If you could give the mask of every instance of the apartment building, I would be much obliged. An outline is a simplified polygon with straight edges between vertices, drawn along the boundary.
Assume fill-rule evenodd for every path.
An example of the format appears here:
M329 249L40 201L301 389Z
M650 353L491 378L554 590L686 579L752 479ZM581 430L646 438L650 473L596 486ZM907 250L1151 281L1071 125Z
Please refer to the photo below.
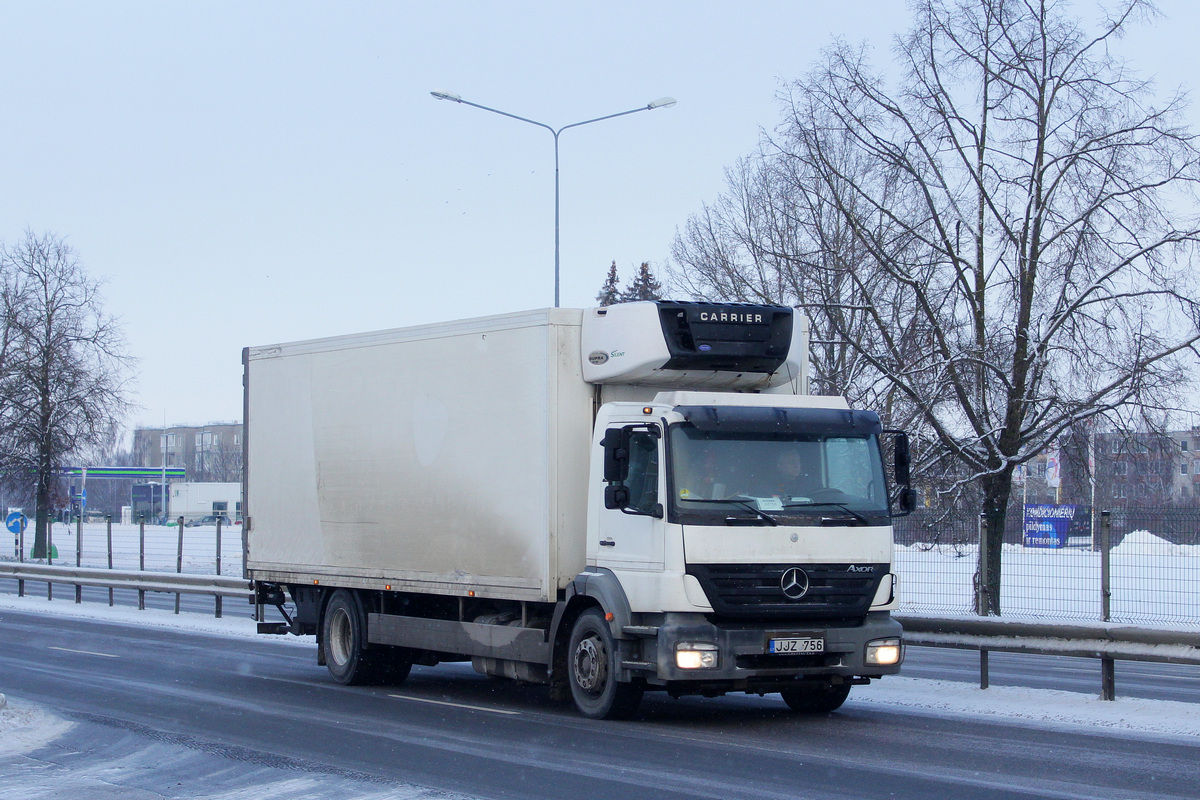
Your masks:
M137 465L151 467L173 467L186 469L187 481L200 482L238 482L242 481L243 427L241 423L220 422L197 426L180 425L163 428L139 428L134 431L133 454Z

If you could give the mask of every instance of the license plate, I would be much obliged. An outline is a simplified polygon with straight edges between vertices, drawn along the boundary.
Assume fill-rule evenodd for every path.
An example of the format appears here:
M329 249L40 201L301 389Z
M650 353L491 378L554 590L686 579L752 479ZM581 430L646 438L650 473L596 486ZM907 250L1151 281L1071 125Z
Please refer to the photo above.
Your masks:
M803 653L820 653L825 651L825 642L823 638L804 637L806 638L785 638L771 639L769 643L769 653L776 654Z

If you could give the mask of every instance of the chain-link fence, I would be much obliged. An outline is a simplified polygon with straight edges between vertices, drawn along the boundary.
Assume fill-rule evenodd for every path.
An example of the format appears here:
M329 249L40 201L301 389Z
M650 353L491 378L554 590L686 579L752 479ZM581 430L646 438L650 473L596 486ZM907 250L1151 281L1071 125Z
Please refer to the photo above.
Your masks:
M127 525L102 523L76 524L54 523L50 529L51 562L55 564L87 567L242 576L242 530L240 525L222 525L218 548L218 531L216 525ZM7 555L16 560L29 560L33 545L34 533L31 523L23 533L13 534L12 548L7 548Z
M1107 514L1110 533L1107 549L1102 535L1104 515L1085 508L1074 508L1051 535L1029 535L1048 523L1028 520L1019 511L1007 517L1001 565L1001 614L1008 616L1071 620L1108 620L1127 623L1200 624L1200 509L1158 508L1119 509ZM979 523L977 519L946 520L922 511L896 522L896 571L900 578L901 610L924 614L971 614L975 612L979 554Z

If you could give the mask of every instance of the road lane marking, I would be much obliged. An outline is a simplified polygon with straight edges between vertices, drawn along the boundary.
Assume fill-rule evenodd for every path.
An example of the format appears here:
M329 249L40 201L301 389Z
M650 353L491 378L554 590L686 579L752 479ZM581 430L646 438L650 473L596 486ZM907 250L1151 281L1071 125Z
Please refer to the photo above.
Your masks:
M520 715L522 712L450 702L397 694L389 694L390 697L424 703L455 707L470 710L480 711L508 715Z
M120 658L117 655L111 654L79 650L53 646L49 646L48 649L72 653L111 658Z

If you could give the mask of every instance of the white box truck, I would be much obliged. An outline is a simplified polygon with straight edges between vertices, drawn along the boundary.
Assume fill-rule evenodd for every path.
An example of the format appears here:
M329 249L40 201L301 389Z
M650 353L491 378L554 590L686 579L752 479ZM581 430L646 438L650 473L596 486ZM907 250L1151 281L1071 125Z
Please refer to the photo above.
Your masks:
M175 482L170 485L167 517L172 520L183 516L186 525L216 524L218 517L227 526L240 518L242 484L235 482Z
M785 307L655 301L588 309L552 309L245 349L245 568L260 609L277 606L285 622L259 622L262 633L316 634L319 660L339 683L401 682L413 665L468 660L482 673L544 684L592 718L632 715L645 690L662 690L673 695L778 692L792 709L820 712L838 708L852 686L898 671L903 654L892 568L892 515L912 510L907 438L893 431L894 479L884 470L879 417L836 398L806 395L807 320Z

